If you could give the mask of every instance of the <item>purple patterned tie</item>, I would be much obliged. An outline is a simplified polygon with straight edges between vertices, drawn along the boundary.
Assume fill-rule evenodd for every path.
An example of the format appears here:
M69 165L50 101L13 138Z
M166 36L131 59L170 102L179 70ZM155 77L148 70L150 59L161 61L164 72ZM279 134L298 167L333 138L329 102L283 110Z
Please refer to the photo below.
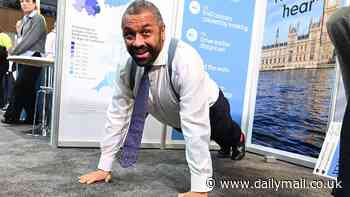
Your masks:
M141 79L134 105L133 111L131 117L129 129L123 146L122 153L120 161L120 165L124 168L129 167L136 163L141 142L144 126L146 115L148 102L149 88L150 84L148 75L148 71L145 71Z

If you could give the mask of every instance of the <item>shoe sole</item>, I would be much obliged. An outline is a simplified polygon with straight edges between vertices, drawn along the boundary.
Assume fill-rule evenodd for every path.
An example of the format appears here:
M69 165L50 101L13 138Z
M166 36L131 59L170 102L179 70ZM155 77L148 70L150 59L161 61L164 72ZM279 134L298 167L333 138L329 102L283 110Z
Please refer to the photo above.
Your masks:
M243 145L239 147L237 152L239 153L235 154L235 155L234 157L232 152L231 159L234 160L242 160L245 156L246 149L245 145L246 139L245 141L245 136L242 132L241 138L240 136L240 141L243 141L242 145L243 143Z

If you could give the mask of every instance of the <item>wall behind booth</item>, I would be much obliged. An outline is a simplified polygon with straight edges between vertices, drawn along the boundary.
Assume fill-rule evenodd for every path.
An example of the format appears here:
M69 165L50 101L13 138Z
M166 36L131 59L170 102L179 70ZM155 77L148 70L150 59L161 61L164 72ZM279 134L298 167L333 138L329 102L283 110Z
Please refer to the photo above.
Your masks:
M22 12L19 10L8 8L1 8L0 6L0 31L7 32L16 32L15 26L16 22L22 18ZM49 31L53 28L55 19L53 17L44 15L48 28Z

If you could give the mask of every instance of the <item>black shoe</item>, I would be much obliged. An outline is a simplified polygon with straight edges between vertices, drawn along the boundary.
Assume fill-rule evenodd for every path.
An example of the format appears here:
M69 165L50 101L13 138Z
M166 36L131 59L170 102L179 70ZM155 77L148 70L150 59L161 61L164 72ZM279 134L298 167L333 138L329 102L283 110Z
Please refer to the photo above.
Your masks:
M222 148L218 151L217 156L219 158L229 158L231 155L231 147L227 148Z
M232 152L231 159L234 160L240 160L244 158L245 154L245 143L246 139L245 138L245 134L243 133L241 133L240 139L239 143L235 146L232 147Z
M25 120L20 122L23 124L33 125L31 124L33 124L33 120Z
M1 118L1 123L8 124L18 124L19 122L20 121L15 119L9 118L3 118L2 120Z
M7 104L0 109L0 110L4 112L6 112L7 108L8 108L9 104Z

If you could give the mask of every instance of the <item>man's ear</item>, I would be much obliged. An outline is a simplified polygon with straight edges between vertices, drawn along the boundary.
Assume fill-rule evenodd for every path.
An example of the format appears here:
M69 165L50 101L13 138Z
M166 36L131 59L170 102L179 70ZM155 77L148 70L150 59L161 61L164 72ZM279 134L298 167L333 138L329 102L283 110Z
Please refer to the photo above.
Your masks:
M161 27L161 39L164 43L165 39L165 27L164 23Z

